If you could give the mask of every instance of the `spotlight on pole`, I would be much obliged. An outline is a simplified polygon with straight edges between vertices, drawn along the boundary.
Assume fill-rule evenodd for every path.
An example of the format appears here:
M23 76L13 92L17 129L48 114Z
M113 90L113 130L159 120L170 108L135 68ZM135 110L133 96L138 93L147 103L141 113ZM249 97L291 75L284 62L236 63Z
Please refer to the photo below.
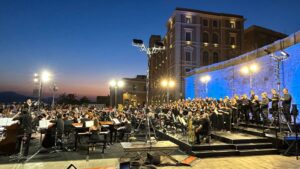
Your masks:
M117 85L119 86L117 87L123 87L124 85L124 81L118 81Z
M114 80L111 80L109 83L109 84L111 87L115 87L117 84L118 83Z
M246 66L245 66L241 68L241 72L246 75L249 74L249 68Z
M49 72L48 71L44 71L43 73L42 71L41 80L44 82L48 82L50 80L50 76L51 76Z
M144 45L143 40L137 39L133 39L132 44L134 46L138 47L142 47Z
M149 102L149 78L150 60L152 55L157 53L163 50L165 50L164 44L161 42L155 42L153 47L146 47L146 46L143 41L144 40L137 39L133 39L132 41L132 45L137 47L141 49L140 50L146 53L147 55L147 61L148 65L147 69L146 86L146 106L148 106Z

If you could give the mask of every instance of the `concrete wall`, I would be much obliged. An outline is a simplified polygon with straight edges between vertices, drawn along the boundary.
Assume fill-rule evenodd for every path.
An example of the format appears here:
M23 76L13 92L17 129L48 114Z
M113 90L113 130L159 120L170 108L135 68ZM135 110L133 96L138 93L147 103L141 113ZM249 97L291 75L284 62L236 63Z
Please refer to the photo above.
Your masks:
M208 96L217 98L227 96L232 96L235 94L241 95L242 94L249 94L250 89L249 80L249 76L246 76L241 73L241 67L248 64L255 63L259 66L259 71L253 74L253 90L260 96L261 93L265 91L270 95L270 89L277 88L277 83L275 75L276 66L276 62L272 59L270 55L265 54L255 58L255 51L251 51L252 59L248 59L247 54L240 57L238 63L236 60L218 63L208 67L201 68L190 73L190 76L185 78L185 90L186 98L204 97ZM288 88L293 97L293 103L300 104L300 53L299 32L298 32L285 39L285 41L293 39L293 44L281 48L290 55L288 59L283 62L281 76L281 88L284 87ZM211 80L208 84L208 93L206 93L205 86L204 84L200 82L200 78L205 75L211 76ZM273 49L280 43L279 41L264 48ZM263 49L259 49L257 55L261 55ZM280 55L280 51L277 50L273 53ZM229 66L222 66L227 65Z

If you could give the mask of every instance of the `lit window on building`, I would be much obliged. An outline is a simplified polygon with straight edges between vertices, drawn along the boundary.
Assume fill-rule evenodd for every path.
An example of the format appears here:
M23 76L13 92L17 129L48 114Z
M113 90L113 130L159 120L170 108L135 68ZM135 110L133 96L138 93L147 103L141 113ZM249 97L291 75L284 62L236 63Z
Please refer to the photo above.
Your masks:
M190 31L187 31L185 34L185 40L187 41L191 41L191 40L192 36L191 38L192 34Z
M236 27L236 22L233 20L231 20L230 23L230 28L235 29Z
M192 16L186 16L185 19L185 23L191 24L192 22Z

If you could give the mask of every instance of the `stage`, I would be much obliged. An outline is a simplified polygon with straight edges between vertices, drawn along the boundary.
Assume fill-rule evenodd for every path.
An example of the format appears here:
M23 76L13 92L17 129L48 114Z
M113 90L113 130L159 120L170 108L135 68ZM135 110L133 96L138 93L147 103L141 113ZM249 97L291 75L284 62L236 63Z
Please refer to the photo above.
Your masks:
M227 131L213 131L211 134L211 138L212 138L210 143L196 144L189 144L187 140L187 135L182 135L182 132L177 132L173 130L168 130L165 132L162 130L158 130L157 133L161 139L169 140L173 142L179 146L180 150L190 155L193 155L201 158L206 157L213 157L236 156L261 155L279 154L277 147L279 144L276 145L276 141L281 142L282 138L278 137L278 139L274 138L274 134L266 134L259 126L242 124L244 126L241 125L237 128L233 128L231 132Z

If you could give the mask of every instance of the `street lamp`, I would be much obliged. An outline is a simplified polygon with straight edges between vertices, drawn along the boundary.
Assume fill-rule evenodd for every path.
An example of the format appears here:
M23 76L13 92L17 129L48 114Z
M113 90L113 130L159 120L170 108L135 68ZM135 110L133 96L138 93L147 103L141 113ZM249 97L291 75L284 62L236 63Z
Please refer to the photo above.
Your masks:
M38 102L38 111L40 111L40 107L42 92L43 84L48 82L48 80L49 82L51 78L51 74L47 71L43 71L41 74L35 73L34 76L34 81L35 83L39 83Z
M280 53L280 55L273 53L267 49L264 49L264 51L268 54L270 54L271 58L275 60L277 64L277 66L275 70L275 74L277 82L277 89L279 93L280 91L280 86L281 82L280 77L280 71L281 71L280 68L282 67L283 70L283 60L284 62L287 58L288 60L289 54L285 51L281 50ZM283 84L284 82L284 74L283 75ZM280 66L281 64L281 67ZM283 73L285 72L282 72Z
M245 75L249 75L250 90L254 89L253 88L253 81L252 83L253 79L253 74L257 72L258 72L259 68L257 64L255 63L250 64L252 65L247 65L242 67L241 69L241 73Z
M208 75L204 75L206 76L202 76L200 79L201 82L205 84L205 89L207 96L208 94L208 83L211 79L212 78Z
M58 91L58 87L54 82L51 88L52 92L52 105L51 105L53 110L54 110L55 102L55 92Z
M175 86L175 82L174 81L170 79L168 80L169 79L165 79L161 81L161 85L162 87L167 89L167 102L169 105L169 90Z
M109 84L113 89L114 87L114 105L116 108L117 104L117 94L118 88L122 88L125 84L124 81L120 80L116 81L117 80L111 80L109 83Z
M149 78L150 60L152 55L164 50L165 50L165 47L163 43L158 41L159 42L155 42L153 47L146 47L142 40L138 39L133 39L132 44L134 46L140 48L141 51L146 53L147 55L147 69L146 86L146 104L148 107L149 97Z

